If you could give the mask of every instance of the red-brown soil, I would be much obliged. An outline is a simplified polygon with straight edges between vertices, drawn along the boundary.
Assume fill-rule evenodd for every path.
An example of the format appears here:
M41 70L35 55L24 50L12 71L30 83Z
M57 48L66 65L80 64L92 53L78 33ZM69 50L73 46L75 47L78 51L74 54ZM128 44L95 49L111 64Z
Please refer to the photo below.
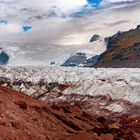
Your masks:
M103 116L98 116L92 115L92 116L83 111L78 105L65 104L61 104L55 105L57 104L48 105L42 102L31 98L21 93L16 92L8 88L0 87L0 140L140 140L140 116L128 116L127 114L122 116L116 117L107 118Z

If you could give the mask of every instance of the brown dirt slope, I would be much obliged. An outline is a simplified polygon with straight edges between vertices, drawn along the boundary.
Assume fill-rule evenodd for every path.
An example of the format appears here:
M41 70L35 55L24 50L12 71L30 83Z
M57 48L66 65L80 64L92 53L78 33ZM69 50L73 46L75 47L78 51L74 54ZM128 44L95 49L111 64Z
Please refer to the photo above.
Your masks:
M125 140L138 140L140 137L140 117L138 116L133 118L130 116L124 115L120 117L112 119L101 116L92 116L82 111L80 107L76 105L64 104L58 104L60 105L53 104L49 106L42 102L31 98L25 95L3 87L0 87L0 140Z
M100 56L97 62L94 67L119 67L117 68L122 67L139 68L140 66L140 26L137 26L137 28L132 30L130 30L126 32L120 33L111 37L109 37L108 42L107 50L102 54Z

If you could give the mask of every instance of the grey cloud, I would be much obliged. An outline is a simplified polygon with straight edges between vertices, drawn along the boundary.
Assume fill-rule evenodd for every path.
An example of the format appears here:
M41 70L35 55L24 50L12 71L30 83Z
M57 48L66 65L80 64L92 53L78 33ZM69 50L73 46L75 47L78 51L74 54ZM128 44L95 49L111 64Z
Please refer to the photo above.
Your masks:
M122 9L122 10L130 8L136 6L140 5L140 1L139 0L135 0L131 1L127 0L129 1L125 1L115 2L115 1L111 3L105 4L107 5L101 5L100 7L100 11L101 9L105 10L108 9L106 10L110 9L114 9L118 10Z
M127 23L128 25L130 21L128 20L120 20L122 21L117 21L109 23L106 23L104 24L108 27L109 26L114 26Z
M140 1L136 0L132 1L134 2L126 1L128 2L116 2L105 5L93 10L89 9L88 13L87 13L83 16L79 18L75 17L71 17L66 14L60 9L57 7L52 6L47 9L40 9L35 7L31 8L25 7L21 5L5 5L5 7L6 11L4 12L0 5L0 14L11 22L18 23L19 25L30 24L33 26L33 30L27 33L19 33L12 35L10 34L4 35L0 32L0 39L11 40L9 41L14 40L21 42L21 41L26 42L34 42L56 44L68 44L75 43L75 42L80 44L85 43L87 43L90 37L95 33L99 34L103 36L108 36L115 33L120 30L123 31L127 30L134 27L138 24L140 23L139 15L140 11ZM76 11L71 11L74 12Z

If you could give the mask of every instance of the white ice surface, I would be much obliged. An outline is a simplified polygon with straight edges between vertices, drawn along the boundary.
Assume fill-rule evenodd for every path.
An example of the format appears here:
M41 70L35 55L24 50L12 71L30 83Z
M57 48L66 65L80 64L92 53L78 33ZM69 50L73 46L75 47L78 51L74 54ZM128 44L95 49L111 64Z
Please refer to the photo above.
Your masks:
M0 67L0 77L6 77L11 79L12 80L17 80L31 81L35 83L36 83L42 79L48 82L48 83L57 82L60 84L67 84L71 85L71 86L63 91L64 94L86 94L94 96L104 95L108 95L109 96L113 99L123 99L135 103L140 101L140 69L130 69L126 68L120 69L115 69L111 68L105 69L83 68L76 68L54 67L9 67L3 68L5 67Z

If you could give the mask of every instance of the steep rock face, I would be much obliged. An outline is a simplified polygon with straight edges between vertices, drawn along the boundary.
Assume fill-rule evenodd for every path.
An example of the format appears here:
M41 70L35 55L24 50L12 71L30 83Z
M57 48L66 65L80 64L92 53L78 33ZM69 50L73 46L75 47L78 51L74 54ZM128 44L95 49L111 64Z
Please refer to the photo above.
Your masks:
M97 61L97 63L93 66L96 67L132 67L139 68L140 66L140 29L138 25L136 29L133 29L126 32L119 32L113 36L108 38L108 43L107 50L102 54L100 56Z
M91 37L90 42L90 43L96 41L100 39L100 36L96 34L95 34Z

